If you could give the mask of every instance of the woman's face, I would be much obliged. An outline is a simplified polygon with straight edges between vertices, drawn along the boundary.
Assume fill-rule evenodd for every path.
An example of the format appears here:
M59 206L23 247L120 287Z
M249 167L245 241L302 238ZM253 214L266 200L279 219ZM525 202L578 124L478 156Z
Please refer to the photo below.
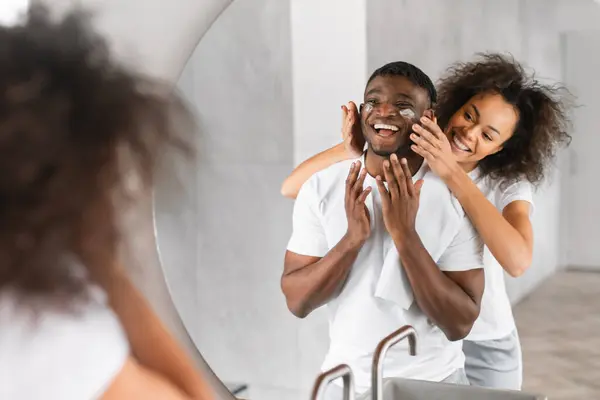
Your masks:
M487 156L496 153L501 150L503 145L513 134L518 122L518 114L516 110L511 104L507 103L501 95L496 93L483 93L473 97L454 114L448 123L445 133L451 143L451 148L459 163L464 164L467 168L474 169L478 162Z

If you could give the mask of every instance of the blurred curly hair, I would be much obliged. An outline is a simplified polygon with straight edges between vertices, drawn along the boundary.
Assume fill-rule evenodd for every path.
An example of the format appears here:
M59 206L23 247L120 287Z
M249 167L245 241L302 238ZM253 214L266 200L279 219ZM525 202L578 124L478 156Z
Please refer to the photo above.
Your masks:
M193 125L193 118L177 95L166 85L130 71L113 60L104 40L90 29L90 16L83 12L74 11L59 19L51 18L47 9L33 5L18 25L0 28L0 172L0 288L11 288L22 298L58 296L69 300L86 292L89 281L110 273L116 260L120 240L119 211L124 202L133 200L152 185L156 170L167 147L174 146L190 154L185 136ZM74 273L73 263L83 264L87 273Z

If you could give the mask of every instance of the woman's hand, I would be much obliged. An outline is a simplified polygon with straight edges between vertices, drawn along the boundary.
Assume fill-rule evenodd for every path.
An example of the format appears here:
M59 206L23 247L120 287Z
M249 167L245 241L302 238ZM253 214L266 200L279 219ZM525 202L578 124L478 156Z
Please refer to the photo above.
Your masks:
M362 131L360 121L360 116L356 105L354 102L350 102L346 105L342 105L342 136L344 145L347 155L351 158L359 158L364 151L365 141Z
M445 181L451 178L457 171L461 170L456 158L453 153L449 142L446 136L437 124L437 120L433 120L423 116L420 121L424 125L413 124L413 133L409 136L414 143L411 148L414 152L422 156L427 162L436 174Z

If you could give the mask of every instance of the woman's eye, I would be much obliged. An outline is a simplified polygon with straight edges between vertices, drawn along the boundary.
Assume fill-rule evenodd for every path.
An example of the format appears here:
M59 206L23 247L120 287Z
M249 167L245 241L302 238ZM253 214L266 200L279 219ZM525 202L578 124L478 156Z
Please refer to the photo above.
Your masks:
M472 116L467 112L464 113L464 118L469 121L473 120L472 119Z
M484 138L488 141L492 141L492 137L489 135L484 133Z

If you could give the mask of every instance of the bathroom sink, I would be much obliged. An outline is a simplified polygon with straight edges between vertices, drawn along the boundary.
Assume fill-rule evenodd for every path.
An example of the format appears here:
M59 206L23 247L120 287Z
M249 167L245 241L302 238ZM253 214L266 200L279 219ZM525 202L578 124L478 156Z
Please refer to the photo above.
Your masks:
M397 378L384 379L382 390L383 400L480 400L547 400L546 396L533 394L517 391L491 389L472 386L438 383ZM360 396L356 397L356 400L374 400L371 393L369 392Z
M359 396L354 394L354 378L351 368L346 365L341 365L319 375L315 383L311 400L320 400L323 396L327 386L334 380L342 378L344 385L344 400L484 400L547 400L547 396L518 391L491 389L465 385L461 385L395 378L383 379L383 361L388 350L396 344L405 339L409 340L409 351L410 355L416 355L416 348L417 334L412 326L404 326L386 337L379 343L374 353L372 368L372 390Z

